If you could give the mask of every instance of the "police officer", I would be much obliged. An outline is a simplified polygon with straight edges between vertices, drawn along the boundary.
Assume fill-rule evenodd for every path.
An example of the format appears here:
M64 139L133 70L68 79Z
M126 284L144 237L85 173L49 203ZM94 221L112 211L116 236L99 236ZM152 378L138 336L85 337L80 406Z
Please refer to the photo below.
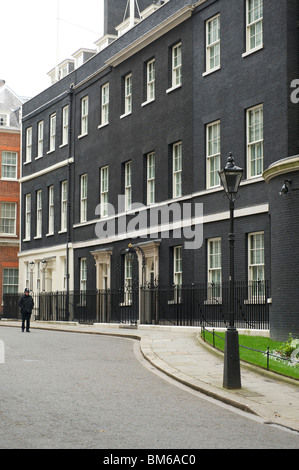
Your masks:
M30 296L28 288L25 288L24 294L21 298L19 303L20 309L21 307L22 321L22 332L24 332L25 328L25 322L26 324L26 332L30 332L29 327L30 329L30 319L34 305L34 302L32 296Z

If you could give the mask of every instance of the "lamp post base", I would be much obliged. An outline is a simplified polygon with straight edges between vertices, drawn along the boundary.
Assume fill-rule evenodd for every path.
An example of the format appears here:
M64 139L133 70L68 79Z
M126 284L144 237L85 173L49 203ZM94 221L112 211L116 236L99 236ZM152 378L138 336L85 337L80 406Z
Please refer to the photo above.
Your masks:
M227 389L240 389L241 387L240 361L239 354L239 347L238 332L235 327L228 327L226 331L225 340L224 366L223 387Z

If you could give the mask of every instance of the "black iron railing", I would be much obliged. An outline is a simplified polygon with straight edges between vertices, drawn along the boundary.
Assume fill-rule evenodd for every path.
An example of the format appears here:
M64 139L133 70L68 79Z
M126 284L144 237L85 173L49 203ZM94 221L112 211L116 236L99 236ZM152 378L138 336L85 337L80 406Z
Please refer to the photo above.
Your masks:
M220 285L212 284L207 285L175 286L169 288L158 286L131 287L124 289L109 289L97 291L37 293L33 295L35 306L33 312L33 319L43 321L77 321L81 323L138 323L187 326L227 327L229 322L228 313L228 282ZM269 281L259 281L251 283L235 282L235 316L234 320L236 327L252 329L269 329L269 311L270 285ZM4 294L1 318L21 318L18 305L21 294Z

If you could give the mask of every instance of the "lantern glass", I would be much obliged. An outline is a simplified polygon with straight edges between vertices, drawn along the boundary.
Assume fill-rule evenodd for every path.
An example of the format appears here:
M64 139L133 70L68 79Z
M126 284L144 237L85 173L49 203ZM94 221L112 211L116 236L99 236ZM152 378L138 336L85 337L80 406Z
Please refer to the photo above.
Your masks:
M222 185L228 197L229 196L235 196L238 192L243 173L243 169L242 169L234 165L234 160L231 154L228 158L227 164L225 168L219 171L219 174Z

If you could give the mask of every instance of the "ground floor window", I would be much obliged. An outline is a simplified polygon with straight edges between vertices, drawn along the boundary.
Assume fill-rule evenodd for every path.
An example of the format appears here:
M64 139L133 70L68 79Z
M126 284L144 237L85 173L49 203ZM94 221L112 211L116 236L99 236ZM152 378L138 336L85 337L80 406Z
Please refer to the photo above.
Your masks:
M211 239L208 242L208 296L209 300L216 299L220 300L221 296L222 273L221 258L221 238Z
M250 299L256 299L263 298L265 294L265 276L264 253L264 233L262 232L255 233L249 234L248 241L248 246L249 254L248 252L249 266L249 295Z
M11 294L18 293L18 289L19 271L17 268L4 268L3 273L3 294Z

